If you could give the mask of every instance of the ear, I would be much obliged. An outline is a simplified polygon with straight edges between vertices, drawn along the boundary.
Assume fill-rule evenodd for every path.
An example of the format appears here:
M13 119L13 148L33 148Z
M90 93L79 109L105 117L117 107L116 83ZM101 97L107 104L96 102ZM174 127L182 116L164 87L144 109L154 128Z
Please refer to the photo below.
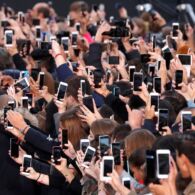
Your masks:
M188 169L189 160L188 159L186 156L187 155L182 154L180 157L180 159L181 165L183 170L187 171Z

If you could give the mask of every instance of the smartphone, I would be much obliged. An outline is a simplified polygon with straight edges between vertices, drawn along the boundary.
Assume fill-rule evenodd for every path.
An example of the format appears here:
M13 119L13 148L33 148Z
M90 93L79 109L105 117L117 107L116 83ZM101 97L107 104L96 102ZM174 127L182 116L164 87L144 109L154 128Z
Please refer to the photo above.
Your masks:
M102 80L102 73L101 75L100 71L95 71L93 72L94 76L94 82L95 88L100 88L101 86L101 84L100 84Z
M11 111L11 107L4 107L4 124L6 124L6 128L11 129L13 129L13 127L9 121L7 119L7 113L10 109Z
M61 147L59 146L54 146L52 149L52 153L54 162L56 165L60 165L62 163L60 162L61 156Z
M84 154L88 146L90 146L90 141L87 139L81 139L80 142L80 149Z
M17 92L18 90L18 88L22 90L24 90L28 88L29 86L29 82L27 78L26 77L18 81L14 84L14 86L16 90Z
M111 75L111 71L108 69L106 72L106 82L108 83L110 79Z
M88 162L91 162L93 157L94 157L96 150L96 149L90 146L88 146L85 152L83 163L83 166L87 167L88 169L88 166L84 163Z
M33 26L39 26L40 24L40 19L34 18L33 17L32 22Z
M61 45L63 46L65 53L67 53L69 48L69 37L62 37L61 40Z
M110 137L107 135L103 135L99 136L99 145L101 156L104 156L106 152L107 152L110 147Z
M13 31L11 30L6 30L4 33L4 39L6 48L7 47L12 47L13 45Z
M21 79L25 77L27 77L27 79L30 78L29 71L21 71L20 73L20 77Z
M76 23L75 26L75 27L78 33L79 31L80 33L80 23Z
M141 63L148 63L150 60L150 54L142 54L140 55L141 59Z
M35 33L36 39L41 40L41 27L40 26L36 26L35 29Z
M21 101L22 107L28 109L28 98L29 97L25 96L21 98Z
M169 174L170 168L170 150L162 149L158 150L156 150L157 164L157 178L162 179L167 179Z
M83 98L83 103L90 111L94 113L93 101L93 97L94 96L90 95Z
M191 55L180 54L176 55L179 59L181 61L182 65L191 65L192 63L192 55Z
M45 77L45 73L44 72L40 72L39 75L39 90L42 90L43 89Z
M32 108L33 100L33 94L31 93L26 93L25 96L28 97L28 103Z
M168 121L169 113L168 109L159 109L158 112L158 125L159 131L164 132L163 127L168 126Z
M181 121L183 132L188 131L186 130L190 130L192 125L191 126L192 121L191 123L192 119L192 112L190 111L182 111L181 114Z
M161 94L161 78L159 77L154 77L153 79L153 83L154 91L157 93Z
M153 89L153 83L152 82L148 82L147 85L147 89L149 93L152 93Z
M75 72L79 71L78 70L79 65L78 62L71 62L74 73Z
M32 167L32 156L30 155L24 155L23 158L23 170L22 174L25 175L30 175L28 174L30 173L26 172L27 168Z
M125 177L123 178L122 179L122 183L126 188L131 189L131 182L129 177Z
M136 91L141 91L140 87L142 86L143 78L143 74L138 72L134 72L133 79L133 90Z
M153 106L154 104L155 108L155 114L159 113L158 112L159 105L159 101L160 97L158 93L150 93L151 106Z
M14 110L15 106L15 101L8 101L8 107L9 107L12 109L10 110Z
M61 142L62 146L63 149L68 149L66 145L65 147L65 144L68 144L68 130L66 129L62 129L62 144Z
M173 23L172 26L172 37L173 39L177 39L178 37L179 23Z
M72 36L71 43L73 48L76 47L77 47L77 46L78 32L72 32Z
M19 150L18 139L16 138L10 138L10 148L11 156L15 158L18 158L19 156Z
M153 35L152 40L153 52L155 52L156 44L156 35Z
M68 84L63 82L60 82L58 89L57 96L57 100L59 101L63 101L64 98L67 90Z
M146 150L146 170L147 180L152 181L156 178L156 151L152 150Z
M108 61L108 63L114 65L118 65L119 63L119 56L109 56Z
M82 93L83 98L86 94L86 81L84 80L80 80L80 86Z
M107 181L111 179L111 177L110 177L106 174L111 173L112 173L114 168L114 157L112 156L104 156L102 160L102 163L100 165L100 177L101 181Z
M22 12L18 12L18 18L19 22L24 23L24 13Z
M118 87L114 87L113 90L112 94L116 97L119 97L120 93L120 88Z
M133 77L135 70L135 66L129 66L129 82L132 83L133 83Z
M183 80L183 70L176 70L175 75L175 86L176 84L175 89L176 89L180 90L181 88L182 87L178 85L181 84Z
M148 75L153 78L155 74L155 65L151 64L149 64L148 69Z
M121 146L120 142L114 142L116 143L112 143L111 146L112 150L112 154L114 158L114 161L115 165L120 165L121 163L120 152Z

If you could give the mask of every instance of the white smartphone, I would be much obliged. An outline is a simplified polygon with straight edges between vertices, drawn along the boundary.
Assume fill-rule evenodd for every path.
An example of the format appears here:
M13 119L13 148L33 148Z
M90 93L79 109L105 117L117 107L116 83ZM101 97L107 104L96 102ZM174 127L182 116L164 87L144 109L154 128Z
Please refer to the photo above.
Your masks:
M28 109L28 97L27 96L23 96L21 99L21 103L22 107Z
M24 171L23 169L22 175L24 175L28 176L30 174L27 172L26 171L28 167L32 167L32 156L30 155L24 155L23 158L23 165Z
M107 181L111 179L111 177L110 177L106 174L111 173L112 173L114 168L114 157L112 156L104 156L101 163L100 164L100 180L103 181Z
M15 101L10 100L9 102L8 100L8 105L13 111L15 107Z
M129 82L132 83L133 83L133 77L135 70L135 66L129 66Z
M154 104L155 108L155 113L157 116L159 105L159 101L160 97L159 93L150 93L150 97L151 105L152 107Z
M179 23L172 23L172 39L177 39L178 38L178 34L177 30L179 30Z
M84 154L88 146L90 146L90 142L89 139L81 139L80 142L80 151L81 149Z
M57 95L57 99L58 101L62 101L64 98L67 90L68 84L64 82L60 82L58 89Z
M24 14L24 13L20 11L19 13L18 11L18 20L19 22L23 22Z
M28 79L26 77L18 81L14 84L14 86L16 89L17 91L17 88L21 88L19 89L24 90L30 86L29 83Z
M35 29L35 35L37 40L41 40L41 27L40 26L36 26Z
M4 34L4 39L6 48L7 47L12 47L13 45L13 31L11 30L6 30Z
M85 168L89 168L87 164L88 163L90 163L91 162L93 157L94 157L96 150L96 149L90 146L88 146L85 152L85 154L82 166L87 167Z
M44 72L40 72L39 75L39 90L42 90L43 89L45 77L45 73Z
M77 30L76 32L72 32L72 36L71 39L72 37L71 42L73 48L77 47L78 31L77 33Z
M170 150L164 149L158 149L160 150L156 150L157 164L157 178L162 179L167 179L169 174L170 168Z
M183 132L189 130L190 130L192 125L191 124L192 116L192 112L190 111L182 111L181 114L181 120L182 128Z
M122 179L122 183L126 188L131 189L131 182L129 177L125 177L123 178Z
M69 37L62 37L61 40L61 45L63 46L65 53L67 53L69 48L68 49L69 45Z
M80 86L82 93L83 98L84 97L86 93L86 84L85 80L80 80Z

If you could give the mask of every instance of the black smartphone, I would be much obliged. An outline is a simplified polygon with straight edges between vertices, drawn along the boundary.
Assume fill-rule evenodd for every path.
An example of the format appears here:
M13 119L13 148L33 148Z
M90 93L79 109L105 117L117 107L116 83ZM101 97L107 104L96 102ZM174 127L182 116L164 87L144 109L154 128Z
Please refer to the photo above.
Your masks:
M158 93L152 93L150 94L151 100L151 106L155 106L155 112L158 112L159 104L159 100L160 98Z
M181 119L183 132L191 129L192 125L192 115L191 111L182 111L181 115Z
M125 178L122 178L122 180L123 184L126 188L131 189L131 182L129 177Z
M82 93L83 98L86 94L86 84L85 80L80 80L80 86Z
M95 88L100 88L101 87L101 83L100 85L102 78L102 77L101 73L98 71L94 71L94 82Z
M114 157L114 161L115 165L120 165L121 163L120 152L121 146L120 142L114 142L116 143L112 143L111 148L112 146L112 154Z
M40 19L35 18L33 19L32 20L32 25L35 26L39 26L40 24Z
M57 95L57 99L60 101L62 101L64 98L67 90L68 84L63 82L60 82L58 89Z
M114 87L112 93L115 97L119 97L120 93L120 88L118 87Z
M133 83L131 82L133 82L133 77L135 70L135 66L129 66L129 82Z
M93 100L93 96L91 95L88 96L83 98L83 103L90 111L94 113Z
M78 70L79 65L78 62L71 62L74 73L75 72L79 71Z
M11 156L15 158L18 158L19 156L19 150L18 139L16 138L10 138L10 148Z
M60 161L61 157L61 147L59 146L55 146L52 148L52 152L54 163L58 165L62 163Z
M159 131L164 132L163 127L168 126L168 121L169 113L168 109L159 109L158 121L158 125Z
M52 47L51 42L47 42L43 41L41 42L40 43L40 48L43 50L48 50L52 49Z
M110 147L110 139L108 135L101 135L103 136L99 136L99 145L101 156L104 156Z
M183 66L184 65L191 65L192 63L192 56L190 55L181 54L177 55Z
M37 39L41 39L41 27L40 26L36 26L35 31L36 40Z
M148 68L148 72L149 76L153 78L155 74L155 67L156 66L152 65L149 64Z
M45 73L44 72L40 72L39 75L39 90L42 90L43 89L45 77Z
M79 33L80 31L80 23L76 23L75 26L76 29Z
M153 80L153 85L155 92L161 94L161 78L159 77L154 77Z
M146 170L147 180L149 181L153 181L156 177L156 152L152 150L146 150Z
M118 65L119 63L119 56L109 56L108 61L108 63L114 65Z
M67 149L67 145L66 147L65 144L68 144L68 130L66 129L62 129L62 147L63 149Z
M148 63L150 60L150 54L143 54L139 55L141 56L141 63Z
M134 72L133 81L133 90L136 91L141 91L140 87L142 86L143 78L143 74L138 72Z
M33 100L33 94L31 93L26 93L25 96L28 97L28 103L32 108Z
M181 88L182 87L178 85L181 84L183 80L183 70L176 70L175 75L175 89L176 89L180 90Z

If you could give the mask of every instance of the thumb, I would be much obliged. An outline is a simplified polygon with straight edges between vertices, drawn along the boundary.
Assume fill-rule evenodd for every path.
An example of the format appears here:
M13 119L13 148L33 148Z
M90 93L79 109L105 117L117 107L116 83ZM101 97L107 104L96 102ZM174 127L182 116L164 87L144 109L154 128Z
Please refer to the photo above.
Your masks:
M128 114L131 114L132 111L128 104L126 104L126 107Z

